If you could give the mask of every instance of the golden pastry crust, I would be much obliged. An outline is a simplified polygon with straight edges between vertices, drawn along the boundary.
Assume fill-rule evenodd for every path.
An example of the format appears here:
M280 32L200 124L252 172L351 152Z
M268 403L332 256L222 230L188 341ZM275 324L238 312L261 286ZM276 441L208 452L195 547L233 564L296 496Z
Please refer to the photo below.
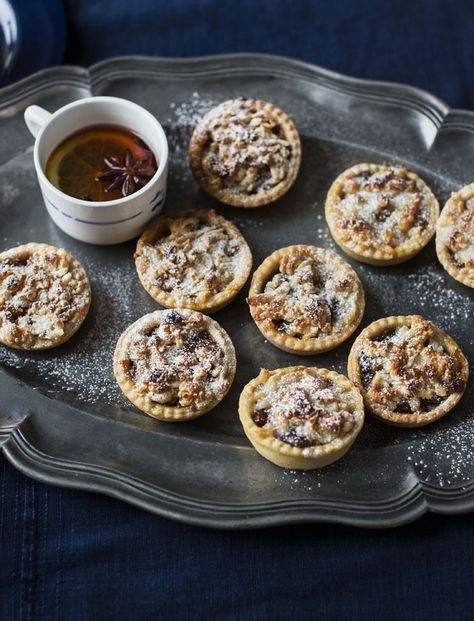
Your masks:
M244 285L251 271L252 259L250 248L236 226L212 210L186 210L178 213L158 217L147 227L138 241L135 256L136 267L143 286L158 303L169 308L187 308L207 313L215 312L232 301Z
M261 100L240 98L223 102L206 114L196 127L190 141L188 155L192 173L203 189L222 202L232 206L250 208L265 205L278 199L289 190L297 176L301 160L301 144L296 126L287 114L272 104Z
M52 348L66 342L79 328L87 315L91 301L91 290L87 275L81 264L66 250L45 244L31 242L0 253L0 342L12 348L28 350L36 350Z
M445 270L454 278L468 287L474 288L474 183L473 183L452 194L441 213L436 230L436 249L438 257Z
M229 336L215 320L198 312L185 309L173 309L154 312L144 316L128 327L118 339L114 356L114 373L118 384L125 395L134 405L151 416L164 421L185 421L198 417L212 409L224 398L232 384L236 369L235 351Z
M366 407L377 416L389 423L405 427L420 427L441 418L457 404L465 390L468 378L468 362L455 341L432 323L417 315L389 317L375 321L362 331L353 344L348 361L348 376L361 390Z
M245 433L256 450L264 457L279 466L294 469L314 469L330 464L343 456L352 445L363 425L364 419L364 409L361 394L346 377L335 372L324 369L295 366L270 371L263 369L258 376L247 384L241 394L239 404L239 416Z
M362 262L377 265L393 265L406 261L418 253L430 240L434 234L439 211L439 204L431 190L419 176L405 168L399 168L364 163L352 167L342 173L333 183L328 193L325 208L326 219L332 235L338 245L350 256Z
M339 345L353 333L361 321L364 312L365 302L363 287L356 273L349 264L331 250L305 245L294 245L275 251L257 269L252 279L248 299L251 314L261 332L273 344L287 352L310 355L327 351Z

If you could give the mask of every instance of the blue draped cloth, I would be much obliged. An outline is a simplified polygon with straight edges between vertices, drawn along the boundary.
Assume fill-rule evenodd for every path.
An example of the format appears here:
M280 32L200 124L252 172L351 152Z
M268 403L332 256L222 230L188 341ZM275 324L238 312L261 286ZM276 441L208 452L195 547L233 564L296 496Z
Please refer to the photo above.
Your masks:
M317 525L230 532L202 529L168 521L104 496L43 485L25 477L0 458L0 620L179 619L231 620L302 619L471 619L474 612L474 517L426 515L415 523L392 530L376 531L329 525ZM114 55L139 54L186 56L242 51L266 52L291 56L359 77L396 81L423 87L457 107L474 108L474 8L470 0L424 0L412 1L341 0L337 2L297 0L82 0L15 0L22 12L21 66L12 69L11 80L47 64L65 62L86 65ZM40 29L38 15L48 22Z

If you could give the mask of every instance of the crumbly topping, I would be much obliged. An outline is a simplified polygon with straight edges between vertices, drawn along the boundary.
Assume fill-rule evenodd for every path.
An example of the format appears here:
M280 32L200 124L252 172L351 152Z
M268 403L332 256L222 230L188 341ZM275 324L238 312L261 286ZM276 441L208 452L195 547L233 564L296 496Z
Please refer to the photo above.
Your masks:
M353 405L347 398L347 394L333 381L323 375L315 375L303 368L297 368L282 374L271 375L268 380L256 386L254 395L255 401L252 418L257 426L272 430L275 437L293 446L303 448L326 444L351 433L355 424L355 415Z
M211 212L210 217L201 217L197 214L169 220L169 230L160 237L145 243L141 247L140 256L146 263L144 276L152 286L157 286L165 292L204 300L215 296L236 280L241 278L247 266L248 247L242 237L234 232Z
M409 176L409 172L406 168L376 167L372 166L347 175L340 191L340 199L336 206L337 214L335 221L341 240L351 245L355 240L373 251L382 250L389 253L395 248L420 239L432 220L433 205L426 194L426 187L420 187L421 180L417 181Z
M33 251L25 250L21 247L13 251L8 251L0 256L0 333L4 342L13 346L28 348L33 347L40 341L60 341L66 332L70 323L84 317L87 312L90 301L90 289L82 267L66 252L47 245L44 249L40 246Z
M463 393L466 381L464 366L466 360L459 349L452 353L448 353L443 344L442 336L433 324L419 316L414 316L410 325L402 325L384 332L374 337L366 337L359 348L358 358L362 385L370 402L380 407L383 411L406 414L430 412L441 404L453 393Z
M460 269L466 268L474 271L474 198L470 198L466 201L455 195L451 199L442 212L439 222L438 231L438 235L442 244L447 248L448 252L449 260L455 268Z
M283 126L276 115L272 115L268 109L257 109L252 100L236 99L219 105L204 117L202 124L207 138L202 157L202 169L210 184L238 195L250 195L269 190L284 181L289 173L292 148Z
M136 327L125 333L125 349L120 361L124 371L134 384L138 393L161 405L198 409L202 409L219 400L227 391L232 380L228 367L224 340L209 329L208 318L200 313L181 313L175 310L155 312L152 324L137 322Z
M296 338L305 340L344 333L356 312L356 307L360 292L360 284L354 271L349 265L331 253L334 260L328 260L329 251L321 251L311 246L299 252L291 252L283 256L277 271L266 284L263 292L249 297L248 302L252 309L252 313L256 321L261 322L262 326Z

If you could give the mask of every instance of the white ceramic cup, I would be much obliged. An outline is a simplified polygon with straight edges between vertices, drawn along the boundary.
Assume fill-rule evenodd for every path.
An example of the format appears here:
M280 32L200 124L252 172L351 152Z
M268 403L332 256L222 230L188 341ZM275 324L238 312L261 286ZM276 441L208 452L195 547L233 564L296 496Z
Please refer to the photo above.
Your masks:
M24 116L27 127L35 138L34 163L45 205L50 216L61 229L71 236L82 241L95 244L111 244L123 242L139 235L147 222L160 212L165 202L168 166L168 144L163 128L155 117L141 106L121 98L100 96L82 99L68 104L51 114L39 106L34 105L27 108ZM68 136L86 127L98 124L110 124L119 125L131 130L144 140L154 153L158 163L158 168L155 174L145 186L129 196L112 201L94 202L74 198L57 189L45 176L45 166L53 150Z

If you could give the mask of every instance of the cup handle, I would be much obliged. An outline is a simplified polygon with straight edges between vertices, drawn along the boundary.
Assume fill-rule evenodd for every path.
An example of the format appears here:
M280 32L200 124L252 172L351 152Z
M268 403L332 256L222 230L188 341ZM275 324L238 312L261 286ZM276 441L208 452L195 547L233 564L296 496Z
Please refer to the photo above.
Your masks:
M36 138L38 134L41 130L47 123L49 119L52 115L47 111L41 107L36 105L32 105L27 107L24 113L24 119L27 126L31 134Z

